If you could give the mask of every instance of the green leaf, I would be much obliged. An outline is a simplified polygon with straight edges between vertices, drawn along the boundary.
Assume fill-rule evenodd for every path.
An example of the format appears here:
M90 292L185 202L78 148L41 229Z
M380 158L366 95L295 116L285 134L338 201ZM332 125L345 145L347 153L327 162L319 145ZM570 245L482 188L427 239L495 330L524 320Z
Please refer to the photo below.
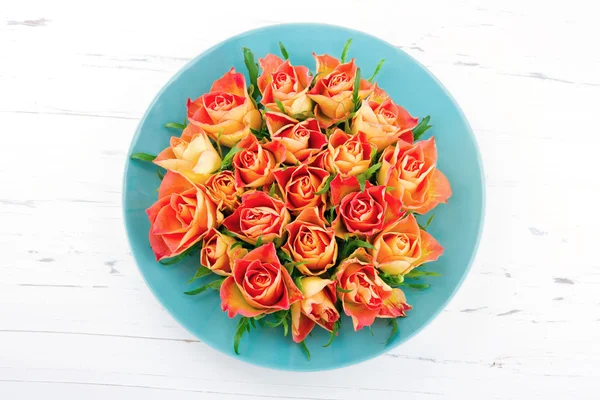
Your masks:
M239 322L238 323L235 335L234 336L234 351L238 356L239 354L239 344L244 332L246 332L248 324L248 318L244 317L241 317Z
M422 276L429 276L438 277L443 276L437 272L429 271L415 270L417 269L411 271L404 275L404 278L417 279Z
M380 71L382 67L385 62L385 59L382 59L378 64L372 76L368 79L369 83L373 83L374 80L376 76Z
M133 153L130 157L130 159L135 160L139 160L147 162L152 162L156 157L157 156L145 153Z
M230 246L230 250L232 250L237 247L242 247L244 246L244 242L238 241L234 243Z
M255 319L253 318L249 318L250 323L254 329L255 327L256 329Z
M325 348L330 346L333 342L335 338L336 337L341 325L341 320L338 319L334 324L332 331L330 332L330 336L329 340L326 344L321 347L324 347Z
M424 133L433 126L428 124L431 118L429 115L425 117L421 119L421 120L416 127L412 129L414 140L415 141L419 140Z
M189 284L196 280L206 276L212 274L212 271L206 267L201 265L197 270L195 274L187 283L188 284Z
M303 290L302 284L302 280L303 276L301 274L294 279L294 282L297 288L301 291Z
M430 284L416 284L406 283L402 283L399 285L406 287L412 288L413 289L422 290L426 289L430 287Z
M276 99L275 100L275 101L280 112L284 114L286 113L285 108L283 104L280 100Z
M157 172L158 178L162 181L165 175L160 168L157 168Z
M339 292L344 293L348 293L352 292L353 289L344 289L338 286L337 285L336 290Z
M243 46L243 50L244 62L249 74L250 82L254 88L258 87L257 83L258 73L258 65L255 60L254 56L251 50ZM257 99L260 93L256 90L252 95L255 100Z
M328 222L330 226L335 218L335 206L331 206L328 210L327 209L328 213L326 217L327 222Z
M287 336L289 328L288 324L287 315L286 316L286 317L282 319L283 326L284 332L284 336Z
M275 190L276 186L273 182L273 185L272 183L269 191L269 195L270 197L274 197L275 195Z
M371 164L374 165L375 165L377 158L378 160L378 155L379 155L377 150L377 146L373 145L371 145L372 152L371 155Z
M260 235L257 240L256 243L255 247L257 247L257 248L261 246L262 244L262 235Z
M300 342L300 345L307 358L308 361L310 361L311 355L310 357L310 352L305 343L305 341L301 341L303 342Z
M396 318L394 318L390 320L389 324L392 325L392 329L390 334L388 338L384 344L386 344L387 345L394 337L397 333L398 331L398 327L397 323Z
M223 234L234 238L238 238L238 236L232 232L228 230L225 226L221 225L221 227L219 227L219 231Z
M186 125L174 122L169 122L164 125L166 129L167 128L180 130L184 130L186 126Z
M281 41L279 41L279 45L281 53L285 60L287 60L289 59L289 55L285 47Z
M200 245L198 244L192 246L185 251L176 256L169 258L165 260L160 260L159 263L166 266L172 265L180 261L187 255L189 255L194 251L198 249Z
M387 194L388 193L393 191L397 188L391 186L387 186L385 190Z
M356 111L360 108L361 102L361 100L359 94L360 86L361 72L360 68L356 68L356 73L353 90L353 95L354 111Z
M385 272L380 272L379 276L385 283L393 287L396 287L400 285L404 282L404 276L402 275L392 275Z
M271 139L268 131L261 130L257 130L250 128L251 132L258 140L265 139L265 138L269 140Z
M374 333L372 329L372 326L369 325L368 327L370 332L371 336L374 336Z
M277 250L277 255L281 262L284 263L289 263L293 261L292 259L287 253L280 249Z
M223 158L221 164L220 170L224 170L230 168L232 164L233 159L235 155L236 154L243 150L243 148L240 148L236 146L233 146L229 151Z
M330 185L332 181L335 177L337 175L333 174L330 174L326 180L324 185L319 191L315 192L315 195L322 195L328 192Z
M345 63L346 57L349 49L352 42L352 38L351 38L347 40L343 48L341 55L341 62L342 64Z
M365 176L366 176L367 180L371 178L373 174L374 174L378 171L382 164L383 163L378 163L373 165L364 172Z
M344 244L343 248L340 254L340 259L344 259L351 255L355 249L361 247L369 249L374 249L373 245L365 241L358 239L353 239Z
M435 217L435 213L431 215L428 219L425 225L424 226L425 229L430 225L434 218Z
M204 285L203 285L196 289L189 291L184 292L184 294L192 296L193 295L197 295L209 289L218 290L219 290L224 280L224 278L222 279L218 279Z

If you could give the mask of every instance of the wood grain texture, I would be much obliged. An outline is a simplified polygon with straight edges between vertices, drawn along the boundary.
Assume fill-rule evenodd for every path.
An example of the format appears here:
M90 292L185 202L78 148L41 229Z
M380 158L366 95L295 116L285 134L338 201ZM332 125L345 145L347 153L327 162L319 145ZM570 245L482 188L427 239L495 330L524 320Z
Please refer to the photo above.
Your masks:
M596 13L586 1L551 4L539 1L339 1L305 0L301 4L276 1L231 2L170 1L166 3L111 1L99 3L8 0L0 8L0 252L0 399L60 398L65 399L143 398L148 399L433 399L500 399L597 398L600 376L600 263L595 255L600 237L597 110L600 98L600 55L592 38L600 36ZM300 374L250 367L211 349L180 328L147 290L128 248L121 216L121 181L127 148L143 112L162 85L191 58L223 39L249 29L277 23L306 21L335 23L368 32L392 42L428 67L450 89L472 124L484 158L488 194L485 230L477 260L462 289L440 316L418 336L383 357L341 370Z

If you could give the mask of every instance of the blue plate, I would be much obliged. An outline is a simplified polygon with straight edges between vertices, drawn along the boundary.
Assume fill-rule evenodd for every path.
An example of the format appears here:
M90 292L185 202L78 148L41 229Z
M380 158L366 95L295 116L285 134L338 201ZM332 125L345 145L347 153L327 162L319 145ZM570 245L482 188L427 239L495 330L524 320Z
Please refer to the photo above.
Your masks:
M330 347L322 348L328 339L328 332L316 328L306 342L312 356L309 362L300 347L292 341L290 336L284 337L281 329L258 329L242 339L239 356L234 355L232 346L237 320L231 320L221 311L218 293L208 293L189 297L182 292L195 288L187 284L200 260L189 258L175 266L166 267L156 262L148 241L149 224L144 210L156 201L159 182L155 166L138 161L127 161L124 177L123 198L125 224L132 251L141 272L156 297L178 322L205 343L236 359L271 368L300 371L323 370L346 366L366 360L390 350L420 331L441 311L457 290L466 276L476 251L482 227L484 207L484 181L481 161L474 136L465 117L456 103L439 81L419 63L393 45L369 35L341 27L316 24L290 24L262 28L235 36L209 49L189 63L171 79L155 98L140 123L128 153L143 152L156 154L169 145L169 138L175 132L163 127L166 122L183 120L186 113L186 99L195 98L208 91L212 83L233 66L239 71L246 73L241 47L249 47L258 59L269 53L279 54L278 41L285 43L293 64L307 66L314 71L312 52L319 54L327 53L338 57L348 37L353 39L348 57L354 57L364 76L370 76L380 59L385 58L386 62L377 79L378 84L399 104L407 108L412 115L421 117L431 115L432 128L425 134L436 136L439 155L438 167L449 179L454 193L448 204L442 204L435 209L436 217L429 230L445 249L444 255L436 262L427 265L426 269L438 272L443 276L421 279L432 286L426 290L405 289L408 301L413 307L406 318L399 319L399 332L393 340L385 344L391 328L385 320L377 320L372 329L374 336L367 329L354 333L350 319L344 317L340 334Z

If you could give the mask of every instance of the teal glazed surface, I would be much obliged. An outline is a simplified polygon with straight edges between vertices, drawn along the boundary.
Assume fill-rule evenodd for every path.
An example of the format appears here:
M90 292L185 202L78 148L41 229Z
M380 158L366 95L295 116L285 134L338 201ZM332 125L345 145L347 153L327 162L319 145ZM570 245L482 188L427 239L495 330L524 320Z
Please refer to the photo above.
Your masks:
M247 75L242 56L242 47L249 47L257 58L273 53L279 55L278 41L285 43L293 65L305 65L314 71L312 52L319 54L327 53L338 57L348 37L354 39L347 57L354 57L364 76L369 77L382 57L387 59L376 81L399 104L403 106L415 117L430 115L433 126L423 137L435 136L439 155L438 167L449 179L454 193L448 204L439 205L434 211L437 216L428 230L446 250L438 261L426 265L425 269L441 273L442 277L427 277L418 282L432 283L428 290L405 289L407 300L413 307L406 318L398 319L399 333L388 344L384 344L391 330L386 320L377 320L373 327L373 337L367 328L353 333L351 320L344 316L341 332L330 347L323 348L329 333L317 327L306 343L311 352L311 361L307 360L299 345L283 335L281 327L273 329L257 329L242 338L239 357L233 353L233 337L237 322L221 311L219 297L215 291L188 297L183 292L197 287L199 283L187 285L200 260L190 257L175 266L166 267L156 262L148 241L149 222L144 211L157 200L157 189L159 182L154 164L127 160L124 176L123 201L125 225L131 248L141 273L156 297L178 322L202 341L216 349L239 360L270 368L299 371L312 371L343 367L369 359L388 351L404 342L425 327L444 307L459 288L471 266L479 242L484 212L484 180L481 160L473 133L460 108L439 81L419 63L393 45L369 35L341 27L316 24L290 24L263 28L243 33L213 47L191 61L171 79L155 98L140 123L128 153L143 152L156 154L169 145L170 135L178 133L163 127L167 121L181 122L186 114L186 99L195 98L208 91L212 83L232 67Z

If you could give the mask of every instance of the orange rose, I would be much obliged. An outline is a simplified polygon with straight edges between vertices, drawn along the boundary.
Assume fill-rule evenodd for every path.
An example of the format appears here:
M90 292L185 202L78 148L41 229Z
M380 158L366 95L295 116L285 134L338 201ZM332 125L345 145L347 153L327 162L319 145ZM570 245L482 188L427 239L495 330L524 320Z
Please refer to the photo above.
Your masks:
M450 185L445 175L436 168L437 158L437 152L434 138L410 144L401 141L394 147L389 147L383 152L381 160L382 165L377 174L377 184L394 188L393 196L402 199L404 208L420 214L425 214L441 203L445 203L451 195Z
M317 63L317 82L313 88L308 92L308 96L317 104L314 109L314 113L322 127L327 128L336 123L348 118L354 110L353 95L355 77L357 69L353 58L349 63L341 64L335 59L327 55L319 56L313 53ZM365 79L360 79L359 97L361 100L366 98L372 91L372 85Z
M364 132L369 142L377 147L378 151L382 151L387 147L394 144L399 140L412 143L413 139L412 129L417 125L418 119L413 117L402 107L395 104L385 92L375 85L374 91L368 99L363 101L353 120L352 129L352 133Z
M336 298L336 283L332 280L315 277L306 277L301 279L301 289L304 299L291 305L292 337L296 343L302 342L312 330L316 324L331 332L333 330L335 322L339 320L340 316L335 306Z
M294 165L303 162L312 156L317 153L327 145L327 138L321 131L317 120L313 118L300 122L284 114L280 113L267 111L265 114L266 125L273 141L280 141L286 149L286 156L285 163Z
M308 112L312 109L312 101L306 96L312 80L308 68L304 66L291 66L289 60L284 61L280 58L272 54L268 54L265 58L259 60L259 64L263 72L257 80L257 84L262 96L261 102L268 109L279 109L275 100L279 100L285 108L285 112L290 115L300 114Z
M345 314L352 318L355 331L372 324L376 318L395 318L401 316L405 316L405 312L413 308L406 303L406 298L402 290L390 287L380 278L374 264L372 257L367 254L362 247L360 248L342 262L336 270L335 279L344 292L339 294Z
M387 227L384 231L377 235L372 243L375 249L369 249L369 252L378 264L378 269L392 275L405 275L413 269L424 263L437 260L443 254L443 249L435 239L428 233L420 228L414 216L410 213L408 216Z
M234 67L222 77L213 83L209 93L203 95L194 101L188 100L188 118L191 124L198 126L208 133L212 139L227 147L232 147L242 139L251 133L250 129L260 129L262 122L261 116L247 92L244 74L236 73Z
M308 207L319 207L321 210L325 204L326 198L325 194L318 195L315 193L322 189L326 181L330 174L326 171L315 167L310 167L303 164L296 167L289 167L285 169L278 169L273 172L281 192L287 208L291 211L297 213Z
M329 143L328 147L329 153L329 160L324 160L324 165L336 169L334 170L344 177L358 175L365 172L370 166L374 149L362 132L355 135L349 135L340 129L336 129L329 138Z
M239 314L245 317L254 317L282 310L288 310L291 305L303 298L302 294L296 286L286 269L282 267L277 257L274 243L268 243L250 252L242 258L234 261L232 275L226 278L223 282L220 289L220 295L222 303L222 309L227 312L230 319Z
M321 216L318 208L314 207L304 209L293 222L287 225L286 229L289 235L286 243L282 248L291 258L295 262L303 261L306 263L297 265L296 268L304 275L319 275L334 266L338 253L338 249L333 229L326 227L325 223Z
M342 178L338 175L331 183L331 199L333 204L337 206L337 216L332 225L337 237L344 238L350 235L356 235L362 238L376 234L392 223L398 220L403 214L401 210L402 204L398 199L386 192L386 186L373 186L367 181L365 191L360 191L360 186L356 177Z
M285 227L291 220L290 214L286 208L284 203L277 199L269 197L266 193L258 191L246 192L242 197L241 205L229 216L223 221L223 225L230 231L243 240L251 244L256 244L259 236L263 242L279 241L283 236Z
M166 183L163 181L160 191L169 194L159 199L156 203L146 210L151 226L149 236L151 246L158 260L175 256L185 251L202 239L210 229L216 227L223 217L216 205L207 193L206 188L194 186L182 192L171 192L167 186L170 182L170 177Z
M220 210L234 211L239 205L239 198L243 193L243 189L236 186L234 174L233 171L225 170L211 176L205 184L211 197L218 205Z
M227 276L231 275L232 266L235 260L241 258L247 254L247 250L240 246L233 248L230 247L237 242L234 238L228 236L221 233L217 230L213 228L204 236L203 244L200 255L200 260L201 264L216 274L223 276Z
M239 187L247 187L254 188L270 184L274 181L273 169L275 169L277 165L285 160L285 147L279 142L270 142L262 144L258 141L254 135L249 135L236 146L243 149L243 150L234 155L232 164L234 168L236 184Z
M217 151L215 150L208 137L201 129L190 125L184 131L181 138L171 137L170 146L156 156L154 163L166 169L180 174L184 176L192 182L198 184L204 183L210 176L215 171L221 166L221 159Z

